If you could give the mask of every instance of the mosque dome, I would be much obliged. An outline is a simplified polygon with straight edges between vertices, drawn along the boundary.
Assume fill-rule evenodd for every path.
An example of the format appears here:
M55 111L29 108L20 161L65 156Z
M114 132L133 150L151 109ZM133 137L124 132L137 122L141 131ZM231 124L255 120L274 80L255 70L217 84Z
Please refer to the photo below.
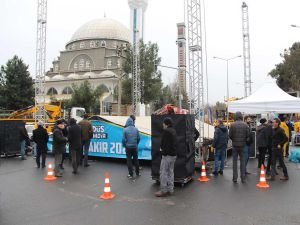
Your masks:
M70 43L77 41L95 39L100 39L119 40L129 42L130 38L129 29L125 26L119 22L113 19L103 18L101 19L96 19L86 23L77 29L69 42Z

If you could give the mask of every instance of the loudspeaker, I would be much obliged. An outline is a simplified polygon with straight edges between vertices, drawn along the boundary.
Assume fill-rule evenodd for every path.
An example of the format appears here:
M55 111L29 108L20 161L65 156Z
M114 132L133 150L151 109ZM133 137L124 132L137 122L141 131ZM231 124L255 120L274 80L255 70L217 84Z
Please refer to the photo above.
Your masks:
M174 176L175 182L185 183L186 181L190 180L193 174L195 167L195 143L194 138L195 124L195 120L194 115L151 115L151 124L152 146L152 167L151 172L153 180L159 180L161 156L160 149L161 139L163 131L163 121L166 117L170 117L174 122L173 126L176 131L177 137L177 158L175 164L174 172Z

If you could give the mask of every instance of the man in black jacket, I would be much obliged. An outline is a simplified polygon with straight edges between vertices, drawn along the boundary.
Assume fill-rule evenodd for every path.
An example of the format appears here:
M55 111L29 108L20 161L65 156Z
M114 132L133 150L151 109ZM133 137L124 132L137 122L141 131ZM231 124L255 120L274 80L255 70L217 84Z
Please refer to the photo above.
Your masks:
M25 122L23 121L22 121L20 126L18 127L19 133L20 149L21 156L21 160L26 160L25 154L26 142L30 141L29 140L29 137L25 126Z
M267 134L268 128L266 123L267 121L267 120L263 118L260 120L260 124L256 129L256 144L258 148L259 153L258 160L258 168L262 167L261 166L263 164L265 168L265 157L267 149L268 143L268 138Z
M176 132L174 128L173 127L173 122L171 118L168 117L164 119L163 126L164 131L162 137L160 148L162 156L160 168L160 191L159 191L155 193L156 197L164 197L168 195L168 194L172 195L174 191L174 167L176 159L177 145L177 141Z
M58 120L56 123L57 126L54 128L53 135L53 151L55 158L55 170L54 168L55 175L56 177L60 177L62 176L62 172L60 166L60 165L62 161L62 154L64 153L66 144L67 143L67 139L63 134L63 130L65 127L65 125L63 121L62 120Z
M246 145L244 147L243 154L245 162L245 175L250 175L250 174L247 170L248 161L249 161L251 145L253 141L252 139L251 130L251 124L252 120L250 116L248 115L249 116L245 116L244 121L247 125L249 130L249 135L246 141Z
M228 132L227 128L223 125L223 121L222 120L218 120L218 124L215 130L214 134L213 145L212 145L215 150L214 158L215 162L215 169L213 173L217 177L219 172L222 176L223 175L224 165L225 155L227 147L228 139ZM220 170L219 169L219 161L221 161Z
M246 144L246 142L249 137L249 128L246 123L243 122L243 117L241 113L242 112L236 112L235 117L235 121L231 126L229 132L229 136L232 141L233 150L232 148L233 156L233 182L236 183L238 178L237 163L238 155L240 158L240 174L242 183L245 183L245 162L243 154L243 150Z
M72 118L70 121L70 125L68 128L68 134L69 148L71 156L72 162L73 172L71 173L76 174L77 174L78 164L79 166L79 160L81 148L82 143L81 142L81 128L77 123L76 125L76 120Z
M283 129L279 127L281 122L278 118L273 119L273 124L272 143L272 160L271 171L271 175L266 178L270 180L275 180L276 170L276 162L277 158L279 160L279 164L283 170L284 176L279 179L284 181L289 179L287 169L284 162L283 153L283 147L286 142L287 142L288 138L285 134L284 130Z
M40 168L40 158L42 155L42 168L45 168L45 164L47 151L47 144L49 137L47 131L43 126L43 124L40 120L38 123L38 128L34 130L33 131L33 136L32 138L36 145L37 152L36 159L37 168Z

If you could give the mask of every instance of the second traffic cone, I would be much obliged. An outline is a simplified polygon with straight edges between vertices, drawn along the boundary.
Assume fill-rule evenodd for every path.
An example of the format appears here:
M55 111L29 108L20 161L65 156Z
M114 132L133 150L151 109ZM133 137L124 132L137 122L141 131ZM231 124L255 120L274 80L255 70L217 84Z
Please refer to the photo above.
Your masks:
M208 182L210 180L207 176L206 174L205 163L206 162L202 161L202 165L201 174L198 180L198 181L203 182Z
M45 178L44 176L44 180L47 181L53 181L57 179L58 178L54 176L54 172L53 167L51 163L49 163L48 166L47 174Z
M258 184L256 186L257 188L261 188L265 189L269 188L269 186L266 181L265 171L264 170L264 166L262 165L261 167L260 180Z
M102 199L106 200L113 199L115 196L111 191L109 176L109 175L106 171L105 176L105 180L104 193L99 197Z

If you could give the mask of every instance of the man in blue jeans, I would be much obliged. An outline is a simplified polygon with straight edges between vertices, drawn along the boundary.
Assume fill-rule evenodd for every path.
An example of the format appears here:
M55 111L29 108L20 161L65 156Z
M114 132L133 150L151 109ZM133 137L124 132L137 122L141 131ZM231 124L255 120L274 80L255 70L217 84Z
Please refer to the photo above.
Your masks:
M129 173L127 177L131 179L133 178L133 165L134 163L136 176L140 176L139 170L138 151L138 145L140 141L140 137L138 129L134 126L134 120L130 117L129 117L125 125L125 127L123 132L122 143L126 150L127 163L128 169L128 173Z
M223 175L224 166L225 154L227 148L228 138L228 129L223 125L223 121L222 120L218 120L218 124L215 130L214 134L213 145L212 145L215 149L215 153L214 158L215 162L215 166L214 173L213 171L214 176L218 176L218 174ZM219 167L219 161L221 161L220 170Z

